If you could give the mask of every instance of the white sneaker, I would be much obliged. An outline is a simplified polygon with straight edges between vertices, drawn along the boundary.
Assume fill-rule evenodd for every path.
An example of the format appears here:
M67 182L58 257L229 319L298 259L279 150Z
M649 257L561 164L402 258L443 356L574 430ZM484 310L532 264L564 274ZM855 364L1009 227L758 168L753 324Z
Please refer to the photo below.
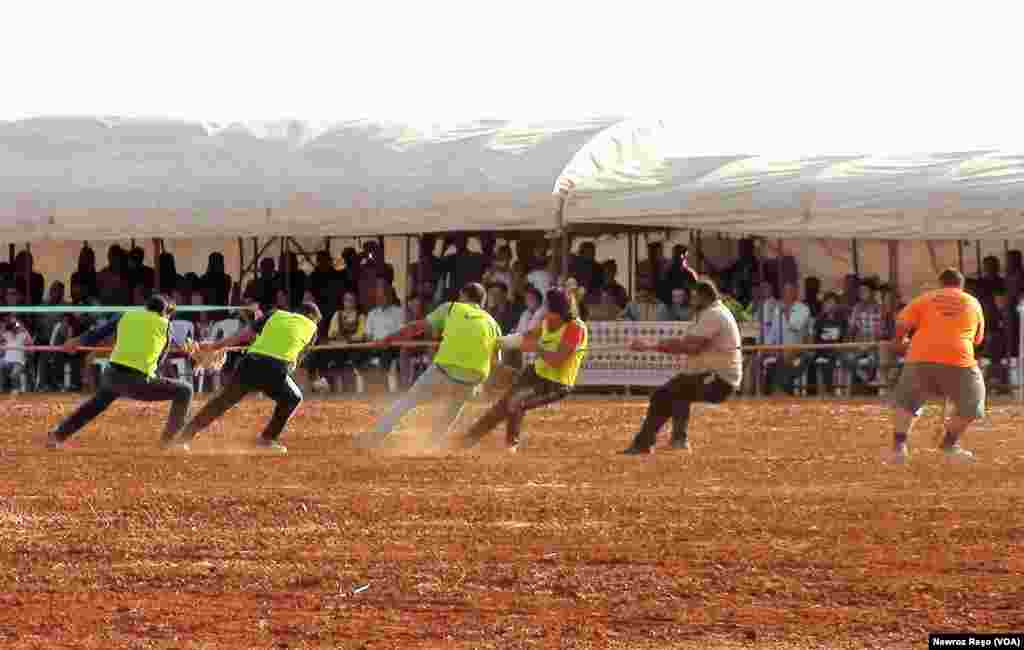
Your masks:
M964 449L957 444L949 447L943 447L943 451L947 459L958 461L971 461L975 460L975 456L971 451Z
M907 444L904 443L897 446L888 453L887 462L891 464L905 464L909 458L909 452Z

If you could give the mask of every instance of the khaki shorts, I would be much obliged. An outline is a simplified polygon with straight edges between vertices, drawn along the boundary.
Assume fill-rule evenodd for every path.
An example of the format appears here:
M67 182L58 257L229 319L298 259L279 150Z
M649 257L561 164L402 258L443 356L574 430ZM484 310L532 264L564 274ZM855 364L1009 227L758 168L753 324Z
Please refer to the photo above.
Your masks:
M968 418L980 418L984 417L986 389L982 374L977 366L968 368L934 363L908 363L904 367L893 395L893 402L898 406L918 416L926 400L933 397L949 399L955 404L957 416Z

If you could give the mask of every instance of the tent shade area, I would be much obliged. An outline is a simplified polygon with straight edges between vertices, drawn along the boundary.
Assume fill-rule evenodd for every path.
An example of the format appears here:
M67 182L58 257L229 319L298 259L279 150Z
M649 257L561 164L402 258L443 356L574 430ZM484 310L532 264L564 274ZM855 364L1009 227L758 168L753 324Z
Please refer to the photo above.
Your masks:
M427 231L552 229L555 225L551 184L576 151L619 118L603 118L535 123L491 121L427 127L363 120L321 124L297 121L218 124L182 121L87 117L51 118L0 122L0 238L19 241L268 236L320 237L410 234Z
M701 142L710 138L690 124L628 120L613 125L596 136L575 154L555 183L555 193L566 192L565 224L606 223L695 229L778 238L816 238L902 240L1018 240L1024 233L1024 151L989 149L875 154L870 152L826 154L758 153L755 141L745 150Z

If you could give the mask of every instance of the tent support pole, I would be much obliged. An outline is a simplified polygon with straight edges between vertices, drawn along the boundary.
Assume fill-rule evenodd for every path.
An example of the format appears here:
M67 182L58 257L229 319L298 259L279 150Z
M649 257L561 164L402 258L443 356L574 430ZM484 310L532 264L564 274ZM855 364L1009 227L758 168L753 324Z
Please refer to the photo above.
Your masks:
M14 260L15 256L15 251L16 249L15 244L11 243L10 245L9 243L9 263L13 265Z
M696 229L691 236L695 239L695 250L698 261L698 271L701 275L705 275L707 271L704 257L703 248L702 231Z
M557 212L557 225L560 237L559 241L560 259L560 270L562 277L568 277L570 240L565 218L565 211L567 199L567 193L564 192L560 194Z
M155 289L157 293L162 292L163 288L160 259L161 253L161 247L159 238L153 238L152 241L155 272Z
M28 262L28 256L31 255L31 245L26 242L24 249L26 255L24 267L22 271L25 289L25 304L30 305L36 304L33 298L32 281L32 269Z
M293 303L292 291L290 258L288 248L288 237L283 236L279 238L280 242L280 262L283 267L283 275L289 306Z
M405 270L403 276L407 285L408 283L409 273L408 271L411 264L411 255L412 251L411 244L411 236L409 235L404 236ZM406 286L403 291L407 299L413 292L412 288ZM429 308L428 304L425 308Z
M239 273L238 278L239 298L241 297L241 291L243 290L246 273L245 258L245 251L244 240L241 236L237 238L239 258Z
M637 255L637 232L626 232L626 245L629 250L626 253L628 262L630 266L627 277L627 285L630 289L630 300L633 300L633 292L636 291L633 282L636 275ZM614 280L615 278L609 278Z
M258 244L259 240L258 237L253 237L253 257L247 265L246 268L246 273L251 272L255 275L257 273L259 260L266 251L274 242L276 238L270 238L261 248Z
M853 272L855 276L860 277L859 245L857 239L852 239L852 258Z
M293 237L288 237L289 243L289 250L293 246L306 261L315 267L316 262L314 256L310 255Z
M958 269L962 275L964 271L964 244L963 240L959 239L957 241Z
M1024 403L1024 371L1024 340L1024 309L1021 302L1012 307L1017 310L1019 328L1018 337L1017 384L1018 401Z

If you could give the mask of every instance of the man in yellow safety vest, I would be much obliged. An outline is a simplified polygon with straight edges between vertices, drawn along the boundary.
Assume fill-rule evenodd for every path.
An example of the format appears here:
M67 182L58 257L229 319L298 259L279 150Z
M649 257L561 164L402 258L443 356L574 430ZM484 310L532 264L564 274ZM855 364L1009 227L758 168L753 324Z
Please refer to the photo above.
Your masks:
M515 453L521 441L521 427L526 411L556 402L566 397L573 389L587 349L588 333L585 323L579 319L572 299L563 289L550 289L546 295L547 312L539 326L523 336L507 336L502 339L503 347L518 348L526 352L535 352L537 356L533 364L522 371L508 392L471 427L463 441L464 447L473 447L502 420L506 420L506 441L510 452Z
M315 340L321 316L320 310L313 302L305 302L294 312L277 309L258 319L248 328L237 335L203 347L214 350L233 347L252 341L237 368L234 379L227 385L188 423L176 443L186 449L194 437L245 397L250 392L261 391L277 402L272 418L256 442L257 446L279 453L287 453L287 448L279 442L279 436L303 399L302 392L290 375Z

